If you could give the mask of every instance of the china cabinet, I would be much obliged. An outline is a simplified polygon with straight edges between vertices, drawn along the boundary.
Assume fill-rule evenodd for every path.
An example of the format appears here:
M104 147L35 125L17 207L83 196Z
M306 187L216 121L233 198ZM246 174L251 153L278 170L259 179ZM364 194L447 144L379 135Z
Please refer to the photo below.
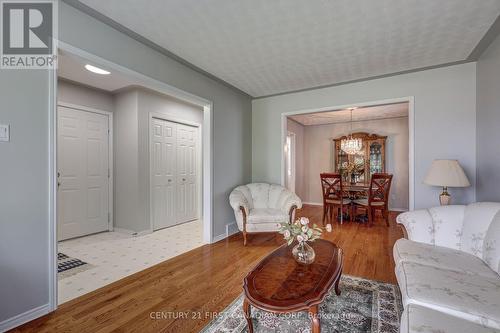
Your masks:
M362 148L358 153L350 155L341 150L341 141L348 136L344 136L334 139L334 171L342 174L344 178L343 180L351 183L362 184L369 184L371 177L374 173L381 173L385 172L385 146L387 137L374 134L361 132L351 134L353 138L360 138L362 141Z

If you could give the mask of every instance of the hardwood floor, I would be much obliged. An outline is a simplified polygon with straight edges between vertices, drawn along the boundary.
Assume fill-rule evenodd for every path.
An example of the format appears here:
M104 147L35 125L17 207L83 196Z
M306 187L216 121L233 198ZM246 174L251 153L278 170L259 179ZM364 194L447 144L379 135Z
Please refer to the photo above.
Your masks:
M241 293L243 277L268 253L283 243L280 235L264 234L249 235L249 245L244 248L241 233L214 244L203 246L111 284L88 294L63 304L54 312L17 328L15 332L152 332L197 332L214 318L214 313L221 311ZM395 221L396 213L391 211L389 228L378 216L373 227L353 223L335 224L332 233L324 232L324 238L335 243L345 251L344 274L395 283L394 264L392 257L392 248L395 241L403 236ZM321 224L322 208L315 206L305 206L297 215L309 217L313 223Z

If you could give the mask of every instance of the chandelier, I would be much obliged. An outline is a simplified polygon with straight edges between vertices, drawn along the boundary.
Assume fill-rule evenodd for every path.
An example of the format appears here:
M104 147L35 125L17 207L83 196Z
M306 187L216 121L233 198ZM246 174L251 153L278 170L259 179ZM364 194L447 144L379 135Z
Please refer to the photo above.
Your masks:
M352 133L352 126L353 120L352 113L355 108L349 108L350 112L351 119L350 123L351 127L350 129L350 133L346 139L342 139L341 142L341 150L345 152L345 153L349 155L353 155L358 153L361 151L362 147L362 140L359 138L353 138Z

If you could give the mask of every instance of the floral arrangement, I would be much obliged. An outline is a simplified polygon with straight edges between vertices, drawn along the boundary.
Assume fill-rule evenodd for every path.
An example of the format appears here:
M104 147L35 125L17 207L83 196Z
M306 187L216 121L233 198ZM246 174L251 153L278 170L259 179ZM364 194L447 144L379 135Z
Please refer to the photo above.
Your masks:
M309 219L305 217L302 217L291 224L287 223L281 223L281 227L279 233L283 234L285 240L287 241L288 245L291 245L296 238L298 244L306 242L312 242L319 238L322 233L322 229L315 224L311 226L308 224L310 223Z
M345 180L349 176L353 174L360 174L365 171L364 170L364 163L361 161L358 161L354 162L343 162L339 169L340 172L344 178Z

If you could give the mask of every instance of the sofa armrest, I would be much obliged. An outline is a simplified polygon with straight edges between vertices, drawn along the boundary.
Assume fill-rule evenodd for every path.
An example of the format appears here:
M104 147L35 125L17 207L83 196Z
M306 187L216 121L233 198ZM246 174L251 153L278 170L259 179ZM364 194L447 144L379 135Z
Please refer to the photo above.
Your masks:
M295 209L299 209L302 208L302 202L300 198L294 193L290 191L287 198L284 202L281 208L286 214L290 215L290 222L294 222L292 220L294 216L295 210Z
M229 201L231 206L235 212L239 212L242 207L245 211L246 215L250 214L249 213L249 204L245 196L241 192L237 190L233 190L230 195L229 197Z
M397 223L401 225L404 228L405 238L415 241L435 245L435 233L433 221L431 215L427 209L422 210L417 210L400 214L396 219Z

